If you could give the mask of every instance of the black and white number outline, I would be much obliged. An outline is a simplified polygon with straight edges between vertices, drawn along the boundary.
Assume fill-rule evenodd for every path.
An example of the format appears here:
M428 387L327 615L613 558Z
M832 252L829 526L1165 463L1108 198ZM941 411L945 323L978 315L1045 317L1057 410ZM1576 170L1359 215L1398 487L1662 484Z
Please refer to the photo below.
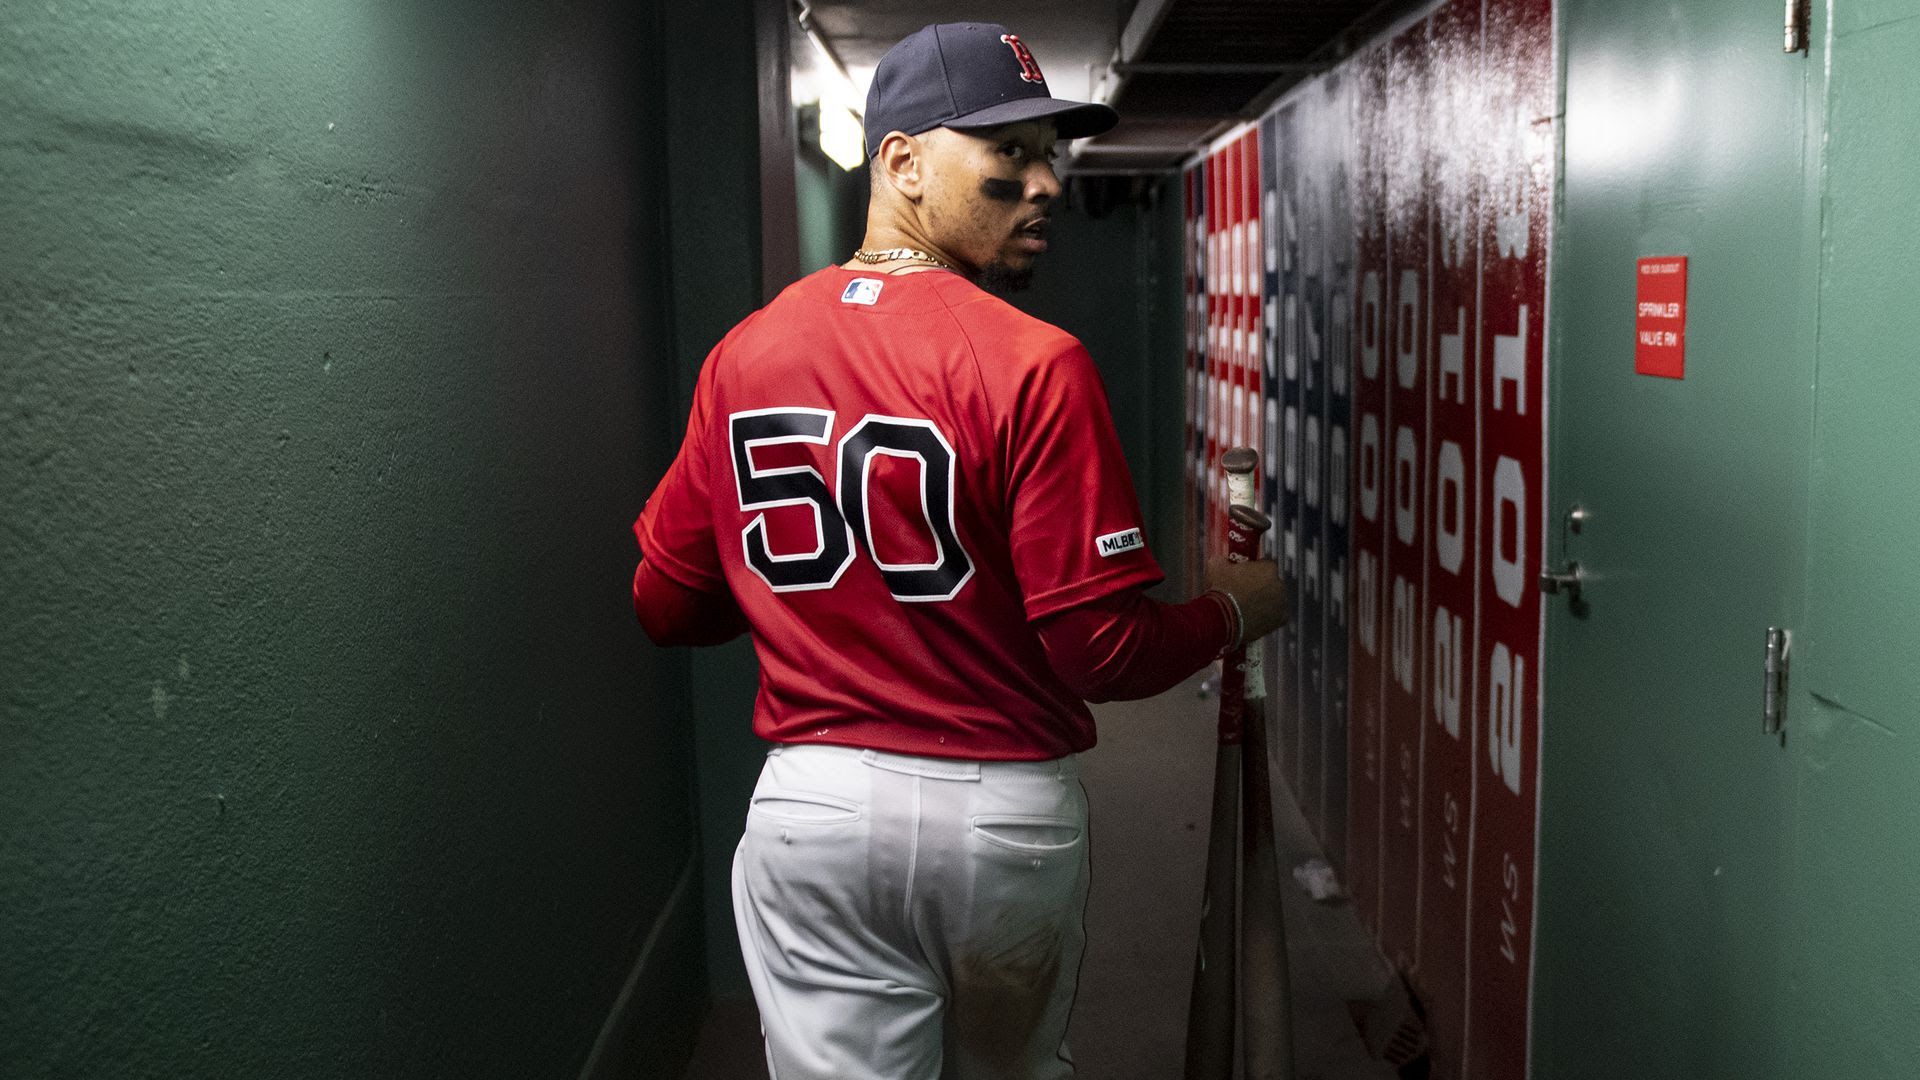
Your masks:
M842 509L850 525L865 542L865 549L888 582L891 596L903 602L941 602L953 599L973 576L974 564L958 538L956 518L957 454L936 425L928 420L869 413L841 438L836 454ZM935 559L928 564L893 564L881 561L873 539L869 481L873 457L878 454L919 461L921 473L919 491L922 515L935 542ZM946 454L944 516L936 518L928 501L932 464L922 452L876 442L859 455L857 521L853 521L855 504L848 496L849 450L872 425L925 429ZM900 592L897 586L903 575L936 575L951 569L950 563L956 559L962 569L945 593Z
M751 458L756 447L799 442L827 446L832 439L836 416L832 410L787 406L737 411L728 415L729 444L738 504L743 512L760 511L740 532L744 562L774 593L832 589L855 560L857 523L867 551L895 599L904 602L939 602L953 599L973 576L974 563L959 539L956 520L957 455L938 427L930 420L868 414L839 440L834 452L835 479L840 488L838 496L811 464L759 470ZM936 560L925 564L892 564L881 561L873 545L868 487L873 455L880 454L919 460L921 515L934 539ZM814 551L775 556L768 545L764 510L802 503L812 508L817 541ZM924 451L893 444L904 439L900 429L924 431L945 455L943 516L936 517L928 500L928 489L937 477ZM781 477L811 477L793 493L748 501L747 481L790 489ZM744 439L741 428L762 417L775 418L777 433ZM842 537L836 562L827 573L829 516ZM776 582L769 572L785 577L784 567L793 567L798 579ZM849 448L864 442L870 444L860 451L857 464L849 459ZM850 487L858 487L858 500L850 498Z
M756 563L756 556L776 565L817 561L827 550L827 521L819 500L804 495L748 502L744 489L743 475L758 479L803 474L811 474L831 501L832 493L825 478L811 464L760 470L753 465L752 454L756 447L799 442L825 446L831 441L835 418L834 411L801 407L779 407L738 411L728 416L737 497L742 511L762 510L740 531L746 565L776 593L833 588L854 561L854 536L837 509L835 515L846 537L844 557L826 580L777 584ZM812 508L817 539L813 552L775 555L766 541L765 510L783 506L804 504ZM816 417L820 420L819 434L793 433L742 440L732 436L740 420L771 415ZM753 536L758 531L757 547Z

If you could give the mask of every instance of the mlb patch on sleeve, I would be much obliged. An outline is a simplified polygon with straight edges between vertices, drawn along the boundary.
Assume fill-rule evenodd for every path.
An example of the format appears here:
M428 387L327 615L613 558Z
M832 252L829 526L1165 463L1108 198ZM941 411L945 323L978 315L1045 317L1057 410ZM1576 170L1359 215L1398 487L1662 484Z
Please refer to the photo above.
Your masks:
M1096 539L1098 554L1104 558L1145 547L1141 529L1136 528L1100 536Z
M870 306L876 303L884 283L878 280L867 278L857 278L847 284L841 299L843 303L865 305Z

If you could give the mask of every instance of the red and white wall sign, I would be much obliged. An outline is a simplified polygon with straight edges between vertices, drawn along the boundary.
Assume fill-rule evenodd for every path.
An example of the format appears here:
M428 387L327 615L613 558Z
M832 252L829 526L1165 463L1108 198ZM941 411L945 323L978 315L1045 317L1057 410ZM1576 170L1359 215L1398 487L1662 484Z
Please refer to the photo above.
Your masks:
M1635 373L1679 379L1684 378L1687 259L1683 256L1640 258L1636 264Z
M1200 581L1206 555L1225 553L1225 541L1216 525L1227 504L1225 481L1217 465L1220 453L1234 446L1258 444L1261 427L1261 375L1259 350L1263 316L1259 293L1261 233L1257 137L1251 130L1205 157L1186 172L1185 183L1188 264L1185 269L1188 320L1186 359L1189 397L1187 508L1194 535L1206 540L1192 546L1188 580Z
M1192 522L1217 547L1218 451L1239 443L1261 446L1284 573L1295 591L1295 618L1276 647L1278 761L1386 956L1408 974L1428 1012L1435 1077L1516 1080L1527 1076L1536 865L1542 612L1536 587L1544 529L1545 293L1555 114L1551 0L1453 0L1325 75L1296 88L1267 117L1222 141L1187 172L1190 235L1208 248L1189 268ZM1642 304L1642 318L1684 326L1684 259L1677 273L1642 274Z

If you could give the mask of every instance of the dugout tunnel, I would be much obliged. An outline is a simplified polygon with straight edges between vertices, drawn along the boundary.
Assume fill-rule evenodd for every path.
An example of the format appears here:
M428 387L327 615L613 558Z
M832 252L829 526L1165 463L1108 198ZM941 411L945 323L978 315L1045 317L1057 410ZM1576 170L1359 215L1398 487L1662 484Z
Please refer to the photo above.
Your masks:
M168 0L0 5L0 694L0 1077L749 1077L752 1033L723 881L761 749L750 736L751 650L656 650L632 623L630 520L678 445L695 370L718 336L797 275L842 259L858 239L865 179L835 162L873 61L922 23L976 17L1017 27L1060 95L1110 101L1124 123L1070 155L1053 249L1020 305L1080 336L1100 364L1171 595L1184 594L1219 535L1219 452L1255 445L1295 618L1267 651L1287 863L1324 856L1346 896L1327 904L1288 894L1300 972L1399 972L1422 1016L1433 1078L1903 1080L1920 1074L1920 571L1915 571L1920 225L1912 210L1920 11L1907 0L1528 0L876 4ZM1100 1079L1175 1076L1206 810L1207 708L1191 687L1099 714L1094 935L1075 1056ZM1360 1053L1317 1063L1323 1077L1378 1074L1334 988L1305 981L1336 1007L1306 1019Z

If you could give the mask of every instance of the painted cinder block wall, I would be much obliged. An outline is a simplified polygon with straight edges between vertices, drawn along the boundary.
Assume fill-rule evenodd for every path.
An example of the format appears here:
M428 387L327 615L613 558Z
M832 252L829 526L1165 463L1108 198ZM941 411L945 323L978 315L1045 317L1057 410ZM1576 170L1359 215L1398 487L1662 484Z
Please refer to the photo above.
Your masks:
M1912 556L1912 539L1920 530L1920 504L1910 494L1920 461L1912 410L1919 400L1920 282L1920 219L1912 211L1913 176L1920 167L1920 91L1911 62L1920 43L1920 17L1902 0L1834 3L1825 63L1830 74L1825 116L1816 396L1812 439L1803 667L1795 676L1788 731L1808 753L1796 766L1792 855L1797 871L1788 893L1782 1014L1796 1034L1781 1056L1777 1075L1891 1080L1920 1074L1920 923L1920 798L1920 623L1920 570Z
M645 647L626 601L631 518L672 451L684 415L671 306L667 46L654 7L600 3L161 3L13 5L0 42L0 627L0 1076L521 1077L578 1075L605 1026L599 1065L666 1076L704 1001L687 655ZM709 151L752 136L752 115L704 130ZM729 252L712 273L754 276L751 255ZM619 999L646 1023L607 1025Z

